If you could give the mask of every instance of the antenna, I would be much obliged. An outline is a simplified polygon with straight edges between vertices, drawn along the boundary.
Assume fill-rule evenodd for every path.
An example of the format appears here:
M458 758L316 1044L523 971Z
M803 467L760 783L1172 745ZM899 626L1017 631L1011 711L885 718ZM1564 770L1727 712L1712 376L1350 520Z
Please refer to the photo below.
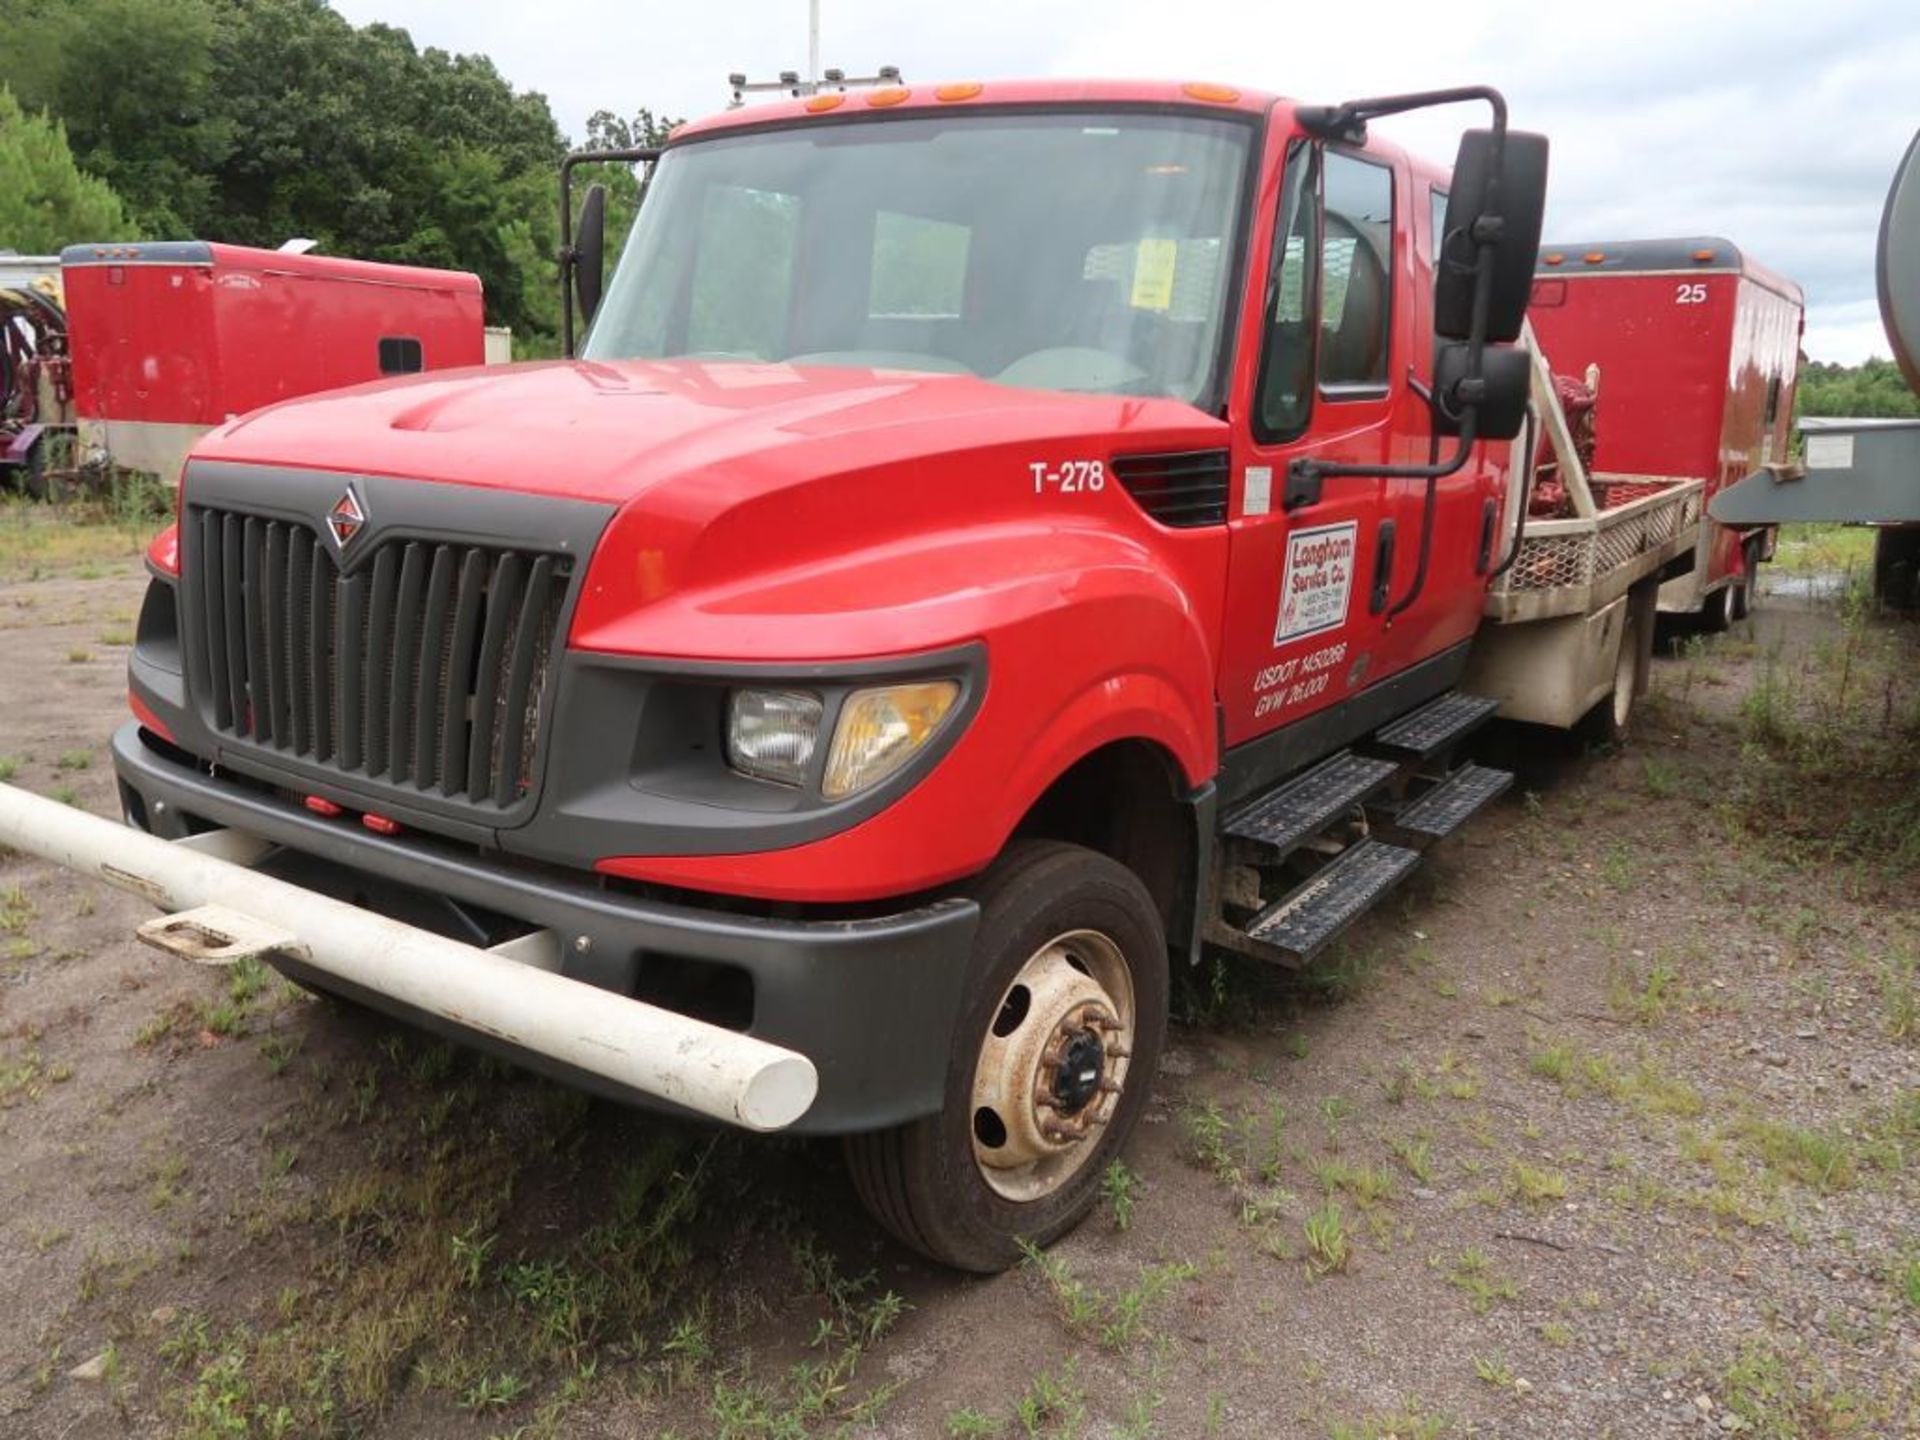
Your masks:
M797 71L781 71L776 81L750 81L744 72L729 73L728 82L731 93L729 108L741 108L746 102L746 97L755 94L784 93L794 98L810 97L823 91L844 91L850 87L900 84L902 76L898 66L884 65L872 76L848 76L843 69L829 68L823 72L820 65L820 0L809 0L808 69L804 80Z

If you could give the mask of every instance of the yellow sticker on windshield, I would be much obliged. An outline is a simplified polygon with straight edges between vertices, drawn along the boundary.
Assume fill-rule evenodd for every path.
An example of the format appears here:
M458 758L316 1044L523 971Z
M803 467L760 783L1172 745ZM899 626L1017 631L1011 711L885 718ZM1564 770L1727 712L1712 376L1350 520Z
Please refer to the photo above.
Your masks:
M1170 238L1146 237L1140 240L1137 246L1129 304L1134 308L1164 312L1171 308L1178 255L1178 241Z

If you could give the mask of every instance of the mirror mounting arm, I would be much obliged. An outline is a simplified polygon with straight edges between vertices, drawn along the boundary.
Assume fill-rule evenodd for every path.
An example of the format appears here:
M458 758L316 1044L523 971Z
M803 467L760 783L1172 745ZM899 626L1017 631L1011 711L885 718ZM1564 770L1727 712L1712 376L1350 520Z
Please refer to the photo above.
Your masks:
M575 351L574 319L574 271L580 256L573 243L573 218L571 198L572 173L576 165L606 163L650 164L658 160L663 152L660 147L637 147L626 149L601 149L570 152L562 161L560 173L559 243L556 250L561 296L562 353L570 359Z

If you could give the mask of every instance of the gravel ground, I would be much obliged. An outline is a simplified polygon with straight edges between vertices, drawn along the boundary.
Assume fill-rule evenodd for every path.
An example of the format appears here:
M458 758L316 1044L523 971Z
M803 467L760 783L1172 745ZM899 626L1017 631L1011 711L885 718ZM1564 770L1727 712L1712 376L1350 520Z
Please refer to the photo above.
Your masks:
M263 979L192 969L132 942L143 907L22 857L0 858L0 1265L12 1300L0 1325L0 1436L466 1435L1877 1436L1920 1435L1920 1044L1913 1013L1920 926L1916 854L1848 838L1897 794L1756 792L1768 707L1885 709L1886 764L1913 703L1913 634L1857 625L1826 601L1777 599L1732 636L1685 641L1656 667L1655 693L1628 747L1592 756L1512 730L1485 740L1523 779L1327 964L1302 977L1232 967L1199 976L1111 1203L1039 1264L987 1281L939 1273L874 1237L825 1145L747 1142L614 1111ZM115 813L104 742L123 710L123 658L142 579L119 559L0 583L0 761L16 784Z

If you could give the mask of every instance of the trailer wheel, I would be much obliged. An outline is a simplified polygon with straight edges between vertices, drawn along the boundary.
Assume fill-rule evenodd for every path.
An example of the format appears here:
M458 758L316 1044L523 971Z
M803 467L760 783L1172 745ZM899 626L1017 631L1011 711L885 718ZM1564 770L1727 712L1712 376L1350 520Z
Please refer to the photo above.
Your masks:
M1704 628L1711 633L1722 633L1729 629L1736 616L1734 594L1737 582L1729 581L1707 596L1701 611Z
M1747 539L1743 547L1743 574L1729 588L1735 591L1730 602L1730 619L1736 622L1745 620L1750 616L1757 600L1758 567L1760 563L1761 542L1758 537Z
M982 909L961 1016L951 1039L945 1105L939 1113L878 1133L848 1137L846 1151L854 1186L871 1214L902 1242L932 1259L962 1269L993 1274L1020 1259L1020 1241L1046 1246L1080 1221L1096 1201L1102 1172L1124 1144L1144 1105L1164 1042L1170 977L1163 928L1152 898L1131 870L1089 849L1055 842L1016 842L972 889Z

